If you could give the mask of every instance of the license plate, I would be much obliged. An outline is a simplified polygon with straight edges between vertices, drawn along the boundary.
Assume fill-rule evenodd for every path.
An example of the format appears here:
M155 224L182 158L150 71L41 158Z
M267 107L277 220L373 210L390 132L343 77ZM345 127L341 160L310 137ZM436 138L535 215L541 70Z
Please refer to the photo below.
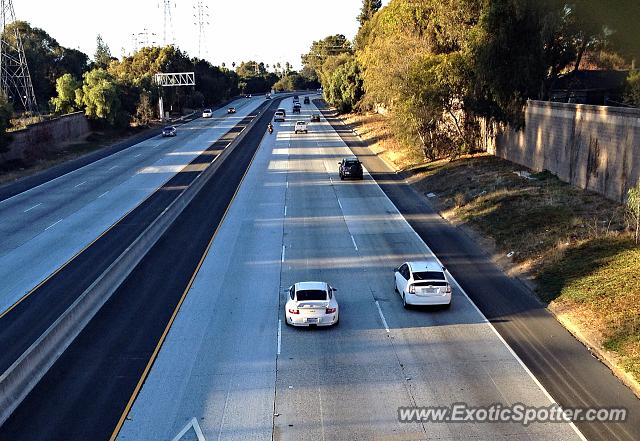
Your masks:
M308 323L318 323L319 319L317 318L307 318L306 321Z

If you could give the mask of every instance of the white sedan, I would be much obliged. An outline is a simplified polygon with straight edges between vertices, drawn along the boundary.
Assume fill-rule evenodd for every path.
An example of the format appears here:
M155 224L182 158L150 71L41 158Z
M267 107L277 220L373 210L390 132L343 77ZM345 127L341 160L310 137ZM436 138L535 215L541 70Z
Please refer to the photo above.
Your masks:
M416 262L406 262L399 267L394 269L395 289L400 295L403 302L403 306L408 309L410 305L439 305L450 306L452 293L450 284L445 273L445 268L440 266L437 261L420 261Z
M210 109L204 109L202 113L202 117L205 118L212 118L213 114L212 110Z
M334 294L337 290L324 282L299 282L288 288L288 297L285 307L286 324L296 326L330 326L338 323L339 317L339 307Z

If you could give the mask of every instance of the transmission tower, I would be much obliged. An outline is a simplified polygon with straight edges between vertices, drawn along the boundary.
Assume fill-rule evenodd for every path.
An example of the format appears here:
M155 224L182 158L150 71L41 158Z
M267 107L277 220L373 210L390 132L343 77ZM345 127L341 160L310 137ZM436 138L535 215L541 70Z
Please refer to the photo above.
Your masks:
M7 25L16 21L13 4L11 0L0 0L1 11L0 24L1 41L0 44L0 88L14 105L19 102L26 112L36 113L37 109L37 104L20 34L16 26L11 33L6 33L5 30Z
M203 45L204 47L205 56L207 52L206 40L206 27L210 25L210 18L209 9L208 5L205 5L203 0L197 0L194 9L194 24L198 29L198 57L202 58Z
M174 44L174 32L172 20L172 0L163 0L164 10L164 18L163 39L163 43L165 46L169 44ZM175 8L175 2L173 6Z

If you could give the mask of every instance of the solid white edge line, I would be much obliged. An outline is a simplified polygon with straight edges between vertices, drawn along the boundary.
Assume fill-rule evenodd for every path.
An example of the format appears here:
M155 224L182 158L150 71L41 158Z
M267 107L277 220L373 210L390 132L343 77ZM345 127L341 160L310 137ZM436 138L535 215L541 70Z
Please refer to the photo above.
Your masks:
M498 338L512 355L543 393L553 404L558 404L557 402L540 382L521 359L477 306L453 276L448 272L451 279L465 297L482 318L485 323L487 323ZM382 189L376 180L370 174L367 169L363 165L363 170L381 191L384 196L391 204L402 219L419 240L437 261L440 266L443 266L440 260L424 241L421 236L417 233L392 201ZM588 441L586 437L578 429L574 422L569 422L570 426L582 441ZM343 144L356 156L357 156L345 142L340 138ZM382 313L377 301L376 301L380 314Z
M380 306L378 301L376 299L375 303L379 313L379 315L382 321L386 332L390 334L390 330L387 323Z
M281 353L281 319L279 319L278 322L277 341L277 355L280 355Z
M23 211L23 213L26 213L36 208L41 205L43 204L41 203L39 203Z
M354 245L355 251L358 251L358 248L355 240L353 236L353 235L350 234L353 245Z
M86 184L87 181L84 181L74 186L74 188L77 188L85 184Z
M105 192L98 196L98 198L101 198L110 192L108 191Z

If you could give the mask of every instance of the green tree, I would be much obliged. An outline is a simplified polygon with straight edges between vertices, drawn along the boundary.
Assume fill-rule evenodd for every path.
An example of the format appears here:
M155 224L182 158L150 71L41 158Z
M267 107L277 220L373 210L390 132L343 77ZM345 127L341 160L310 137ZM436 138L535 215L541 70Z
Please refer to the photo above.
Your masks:
M109 65L112 60L112 56L108 45L104 41L101 35L98 35L96 39L96 50L94 56L94 62L96 67L99 68L106 69Z
M9 50L9 47L15 47L15 32L19 33L22 40L36 99L42 110L46 110L47 105L56 94L55 88L57 79L66 73L70 73L77 78L81 78L88 68L89 59L87 55L75 49L69 49L62 46L44 30L34 27L23 21L16 21L9 24L4 28L3 39L7 44L2 50Z
M76 91L82 87L82 83L75 79L71 74L67 73L60 77L56 81L56 88L57 96L51 99L51 103L56 113L70 113L78 110L79 108L76 102Z
M302 61L303 69L309 69L315 71L318 78L322 79L321 74L322 67L327 59L332 56L336 56L342 54L353 54L353 49L351 44L349 41L344 35L336 34L327 37L321 40L313 42L308 53L302 55Z
M373 17L373 16L382 6L382 0L363 0L363 4L361 8L361 11L357 18L361 26L365 24L369 20Z
M630 105L637 107L640 107L640 71L636 70L630 72L628 77L626 81L625 102Z
M11 134L6 131L10 125L10 121L13 114L13 109L11 104L4 93L0 92L0 154L8 153L9 149L9 145L12 139Z
M78 89L76 97L77 104L85 106L85 114L90 118L104 121L111 125L122 124L128 121L128 116L122 113L121 99L120 99L122 92L115 80L106 70L98 68L87 72L84 77L82 88Z

